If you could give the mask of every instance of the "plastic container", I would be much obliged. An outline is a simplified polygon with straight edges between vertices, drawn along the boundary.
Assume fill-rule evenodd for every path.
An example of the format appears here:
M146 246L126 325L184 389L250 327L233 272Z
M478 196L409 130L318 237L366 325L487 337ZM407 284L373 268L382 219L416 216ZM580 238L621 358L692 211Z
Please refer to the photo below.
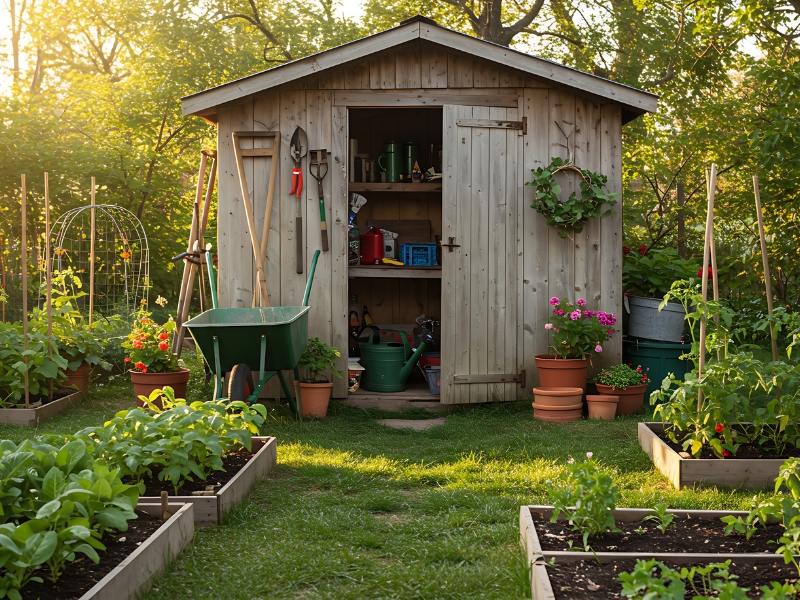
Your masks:
M416 243L412 244L400 244L400 258L406 266L437 266L436 251L436 244L432 243Z
M679 343L683 342L683 334L686 314L682 305L676 302L669 302L663 309L658 310L662 300L657 298L650 298L634 296L628 296L628 302L630 309L630 315L628 321L628 336L656 341L663 341Z
M429 365L423 368L423 369L431 394L440 395L440 381L441 367Z
M361 264L372 265L376 265L381 264L384 257L383 248L384 239L382 234L379 229L372 227L360 236L360 260Z
M427 352L422 355L419 361L420 366L424 369L427 366L433 366L440 367L441 363L440 352Z
M688 370L692 370L693 364L690 360L680 360L679 357L691 350L691 344L662 343L633 339L624 339L623 344L623 362L635 366L641 365L650 379L645 396L645 403L649 405L649 394L660 387L663 379L671 372L678 378L682 379Z
M362 375L365 369L357 361L349 360L348 363L348 389L350 393L356 392L359 389Z

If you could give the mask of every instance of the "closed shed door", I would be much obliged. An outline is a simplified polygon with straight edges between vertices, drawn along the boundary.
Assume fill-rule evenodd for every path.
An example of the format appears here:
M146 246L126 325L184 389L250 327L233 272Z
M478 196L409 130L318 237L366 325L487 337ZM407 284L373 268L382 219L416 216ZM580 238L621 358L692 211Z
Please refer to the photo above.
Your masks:
M445 105L444 109L443 174L442 325L442 358L441 403L470 403L515 400L523 377L519 370L517 349L518 297L518 224L522 198L522 179L517 158L522 155L522 123L516 108Z

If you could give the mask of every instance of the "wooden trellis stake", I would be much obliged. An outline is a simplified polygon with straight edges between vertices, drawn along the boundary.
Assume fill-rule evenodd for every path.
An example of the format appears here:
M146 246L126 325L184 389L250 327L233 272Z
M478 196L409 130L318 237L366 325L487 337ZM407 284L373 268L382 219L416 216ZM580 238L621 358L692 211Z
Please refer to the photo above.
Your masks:
M96 203L96 182L95 177L91 177L91 201L90 236L90 264L89 304L88 323L91 328L93 320L94 296L95 270L95 247L96 225L96 210L94 207Z
M48 336L52 336L52 293L51 289L52 279L51 259L50 228L50 212L49 189L49 174L45 171L44 176L45 225L45 270L47 314L48 324ZM48 396L51 401L53 397L53 379L49 379L49 392ZM52 357L52 347L50 353Z
M26 225L27 201L26 178L24 174L21 177L21 256L22 296L22 315L23 337L23 351L27 352L28 346L28 335L27 300L28 283L27 278L27 240ZM27 370L28 362L28 358L26 353L23 359L26 366L24 377L24 393L25 407L30 409L29 386L29 379Z
M708 298L708 271L710 256L710 249L713 238L714 200L716 187L717 175L717 168L715 163L712 163L707 191L708 199L708 205L704 246L702 273L702 282L701 286L702 302L705 304ZM700 326L700 342L698 368L698 380L702 375L703 368L705 364L705 357L706 345L705 341L706 331L706 324L705 319L701 319ZM697 412L700 413L702 409L702 391L698 391L698 397Z
M773 315L773 301L771 285L771 277L765 235L760 197L760 189L757 175L753 175L754 192L760 241L764 271L765 288L767 301L768 315L771 319ZM773 324L770 322L769 330L770 328L771 345L773 361L778 361L778 356L777 344L775 336Z

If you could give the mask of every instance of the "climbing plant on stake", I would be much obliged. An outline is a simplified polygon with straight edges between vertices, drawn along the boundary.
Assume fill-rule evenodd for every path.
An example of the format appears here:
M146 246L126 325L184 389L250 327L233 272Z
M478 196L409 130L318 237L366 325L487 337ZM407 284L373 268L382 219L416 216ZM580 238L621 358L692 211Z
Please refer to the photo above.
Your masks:
M533 180L524 185L536 187L536 193L531 207L544 216L548 225L556 229L560 237L565 238L571 231L581 232L586 221L594 217L602 218L615 214L611 209L603 211L603 205L613 206L618 193L607 193L603 189L607 182L607 176L576 167L571 161L556 157L552 157L550 165L532 170ZM564 171L574 171L580 175L580 198L574 192L565 200L561 201L558 196L561 192L561 186L555 181L555 174Z

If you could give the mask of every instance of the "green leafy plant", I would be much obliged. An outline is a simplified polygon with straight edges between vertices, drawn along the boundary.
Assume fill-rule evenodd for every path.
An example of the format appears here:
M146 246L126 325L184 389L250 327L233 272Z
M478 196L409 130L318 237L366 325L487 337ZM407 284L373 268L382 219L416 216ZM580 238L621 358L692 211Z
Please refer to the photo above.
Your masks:
M307 382L311 383L318 382L328 382L325 378L318 378L321 373L330 367L333 375L337 377L341 377L342 373L334 368L337 359L341 357L341 353L334 347L329 346L317 337L308 339L308 344L306 349L301 356L299 361L298 366L307 370L309 375Z
M667 503L660 503L655 505L654 510L655 514L648 515L643 519L646 521L653 521L656 525L657 528L663 535L674 520L674 515L666 512L668 508Z
M596 378L596 382L605 385L611 386L616 389L625 390L630 386L645 385L649 382L649 378L640 365L634 369L632 365L620 364L602 370Z
M119 467L121 477L134 482L144 492L143 478L156 476L160 481L170 481L176 493L186 481L205 480L211 471L224 469L223 457L228 453L243 448L250 450L252 434L257 434L266 417L266 408L259 404L249 406L243 402L195 402L188 404L184 399L176 399L171 387L153 390L149 398L141 396L147 407L121 411L101 427L91 427L78 432L76 436L92 448L93 454ZM163 409L155 404L160 399Z
M589 550L588 538L600 536L607 530L618 531L615 524L614 511L620 496L619 487L613 483L611 475L604 471L589 451L586 461L576 462L571 458L554 487L549 493L554 507L551 521L555 522L562 513L567 517L569 524L573 526L573 530L582 532L584 549Z
M607 176L579 168L559 157L552 157L550 165L532 170L532 180L524 185L536 187L536 193L531 207L545 217L548 225L555 228L561 237L566 237L571 231L581 232L586 221L594 217L602 218L616 214L611 210L602 211L603 205L615 206L618 193L607 193L603 189L607 182ZM561 201L558 196L561 192L561 186L555 181L555 175L566 170L571 170L579 174L580 198L573 191L566 200Z
M616 332L613 328L617 319L613 314L604 312L585 309L586 301L580 297L574 304L569 300L552 297L549 302L553 309L549 321L545 326L546 330L553 333L553 342L549 349L557 356L563 358L577 358L584 359L592 353L601 353L603 349L602 344Z
M637 296L661 298L670 290L674 282L680 280L687 280L693 277L697 267L695 263L681 258L676 250L672 248L652 248L648 249L642 245L638 250L632 250L623 246L624 257L622 270L624 291Z
M127 364L131 364L133 369L143 373L151 372L155 373L168 372L176 372L180 370L177 357L172 352L170 348L171 335L175 330L176 325L171 316L162 326L150 318L150 313L142 311L136 317L131 332L121 346L127 351L128 355L123 361Z
M720 563L713 563L702 566L683 567L679 571L671 568L656 560L652 559L647 561L638 559L633 571L620 574L618 580L622 585L622 596L630 598L639 598L645 600L684 600L687 589L687 582L694 593L693 600L748 600L748 588L740 588L736 581L737 576L730 572L730 560ZM780 589L779 583L773 588Z
M55 338L36 331L29 331L27 336L28 346L25 351L21 324L0 323L0 407L16 406L24 396L24 376L27 371L30 396L36 396L45 392L49 388L48 380L53 380L57 384L65 379L63 371L68 365L67 360L60 356Z

